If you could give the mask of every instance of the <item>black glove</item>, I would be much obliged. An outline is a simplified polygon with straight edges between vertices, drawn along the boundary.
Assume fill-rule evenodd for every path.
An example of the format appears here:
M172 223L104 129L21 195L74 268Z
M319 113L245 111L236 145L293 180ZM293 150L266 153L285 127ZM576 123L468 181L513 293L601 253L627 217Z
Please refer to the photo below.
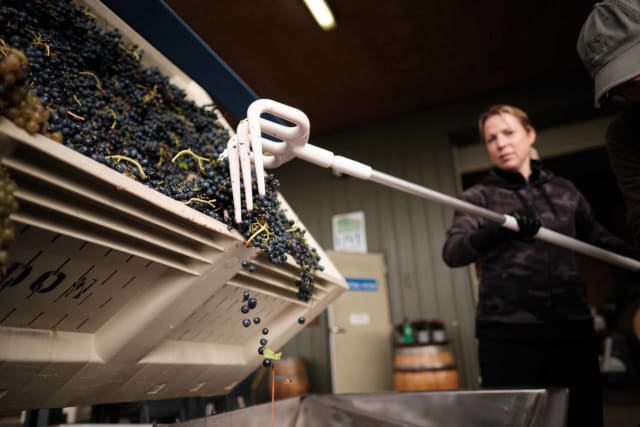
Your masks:
M533 214L517 211L508 214L515 218L518 224L519 230L516 232L503 227L497 223L491 221L485 226L479 229L469 237L470 244L477 252L482 253L502 243L512 240L532 241L534 236L538 231L541 225L539 219Z
M538 217L534 214L520 211L517 211L510 214L515 218L518 224L519 230L517 234L519 238L525 241L531 241L541 227L541 223Z

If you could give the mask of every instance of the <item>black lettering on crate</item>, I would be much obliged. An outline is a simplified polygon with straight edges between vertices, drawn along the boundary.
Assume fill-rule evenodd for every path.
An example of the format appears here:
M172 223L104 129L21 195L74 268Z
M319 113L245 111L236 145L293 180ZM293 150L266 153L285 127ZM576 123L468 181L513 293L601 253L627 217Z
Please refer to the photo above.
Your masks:
M28 299L36 293L46 293L51 291L55 289L66 278L66 274L62 272L47 271L35 280L30 287L31 293L27 298ZM47 286L46 283L52 277L53 277L52 281Z
M8 287L13 287L19 284L31 273L32 269L31 265L27 264L26 265L18 262L14 262L9 266L5 280L0 284L0 291L1 291Z
M67 298L71 296L74 299L78 299L94 285L97 281L97 279L92 279L88 280L83 274L65 290L54 302L56 302L63 297Z

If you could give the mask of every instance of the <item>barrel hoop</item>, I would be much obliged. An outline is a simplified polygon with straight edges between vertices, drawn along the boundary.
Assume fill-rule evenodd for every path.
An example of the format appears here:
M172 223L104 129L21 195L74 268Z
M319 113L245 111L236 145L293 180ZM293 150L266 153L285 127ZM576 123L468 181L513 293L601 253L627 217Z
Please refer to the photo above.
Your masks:
M403 354L429 354L450 353L451 351L448 346L436 345L426 345L424 346L398 347L399 351L396 353Z
M273 377L275 377L275 381L283 381L291 379L291 380L299 378L307 378L307 374L305 373L293 373L289 374L277 374Z
M414 343L410 344L400 343L396 343L395 342L394 347L402 349L419 348L432 347L430 348L437 347L448 347L449 345L449 341L442 341L434 342L432 341L428 343Z
M456 365L441 365L439 366L419 366L403 368L395 367L393 372L422 372L443 371L456 370Z

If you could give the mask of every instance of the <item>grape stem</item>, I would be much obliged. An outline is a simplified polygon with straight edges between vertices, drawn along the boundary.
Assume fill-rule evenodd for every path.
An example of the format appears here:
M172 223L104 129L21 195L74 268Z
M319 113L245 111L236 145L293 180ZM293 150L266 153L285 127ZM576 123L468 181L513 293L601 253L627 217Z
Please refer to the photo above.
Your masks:
M217 201L216 200L216 199L205 200L200 198L191 198L187 201L182 203L187 204L188 204L192 202L198 202L202 203L207 204L213 208L214 210L216 207L216 206L213 202Z
M89 71L81 71L77 73L81 75L87 75L93 78L96 82L96 87L102 92L104 92L101 81L100 80L95 74Z
M35 45L43 46L45 48L46 52L46 56L50 56L50 48L49 44L46 43L40 34L36 33L28 28L24 29L29 32L33 37L32 44Z
M109 108L107 108L106 111L113 117L113 121L110 127L112 129L114 129L116 127L117 123L117 114L113 109Z
M153 87L148 93L143 96L142 100L145 104L151 101L157 94L157 85L154 85Z
M189 155L196 159L198 163L199 169L202 172L204 172L203 162L210 162L211 160L207 158L200 156L196 154L189 148L189 149L182 150L175 155L172 159L171 162L173 163L180 157L184 155Z
M147 177L142 167L138 161L129 157L121 155L113 155L109 156L105 156L105 159L109 159L114 161L117 165L120 161L126 161L133 164L135 166L136 166L140 174L141 179L146 179Z
M259 235L263 232L267 234L265 236L263 239L264 243L267 244L273 234L269 229L269 225L266 221L260 219L249 226L249 231L253 233L247 240L246 243L247 246Z

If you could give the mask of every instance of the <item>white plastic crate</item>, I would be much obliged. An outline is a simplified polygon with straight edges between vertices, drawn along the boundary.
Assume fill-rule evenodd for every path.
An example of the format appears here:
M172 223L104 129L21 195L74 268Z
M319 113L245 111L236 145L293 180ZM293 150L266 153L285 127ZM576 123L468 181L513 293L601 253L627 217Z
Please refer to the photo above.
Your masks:
M18 186L19 211L11 217L16 224L16 241L11 245L8 275L0 285L0 410L57 407L100 403L225 394L261 364L262 358L257 352L262 327L269 327L269 346L276 351L304 327L296 322L301 315L311 320L347 288L344 280L309 233L306 240L319 251L325 271L316 273L314 297L308 305L296 299L298 268L292 261L276 266L258 255L255 273L241 268L240 261L256 257L256 248L247 248L241 235L226 225L41 135L31 136L2 117L0 121L0 157ZM201 105L211 102L206 93L102 4L86 0L92 12L145 50L145 65L155 65ZM259 300L256 308L246 315L240 312L243 290L248 290ZM242 318L260 316L261 323L244 329L241 324ZM289 216L304 228L284 199L280 198Z

